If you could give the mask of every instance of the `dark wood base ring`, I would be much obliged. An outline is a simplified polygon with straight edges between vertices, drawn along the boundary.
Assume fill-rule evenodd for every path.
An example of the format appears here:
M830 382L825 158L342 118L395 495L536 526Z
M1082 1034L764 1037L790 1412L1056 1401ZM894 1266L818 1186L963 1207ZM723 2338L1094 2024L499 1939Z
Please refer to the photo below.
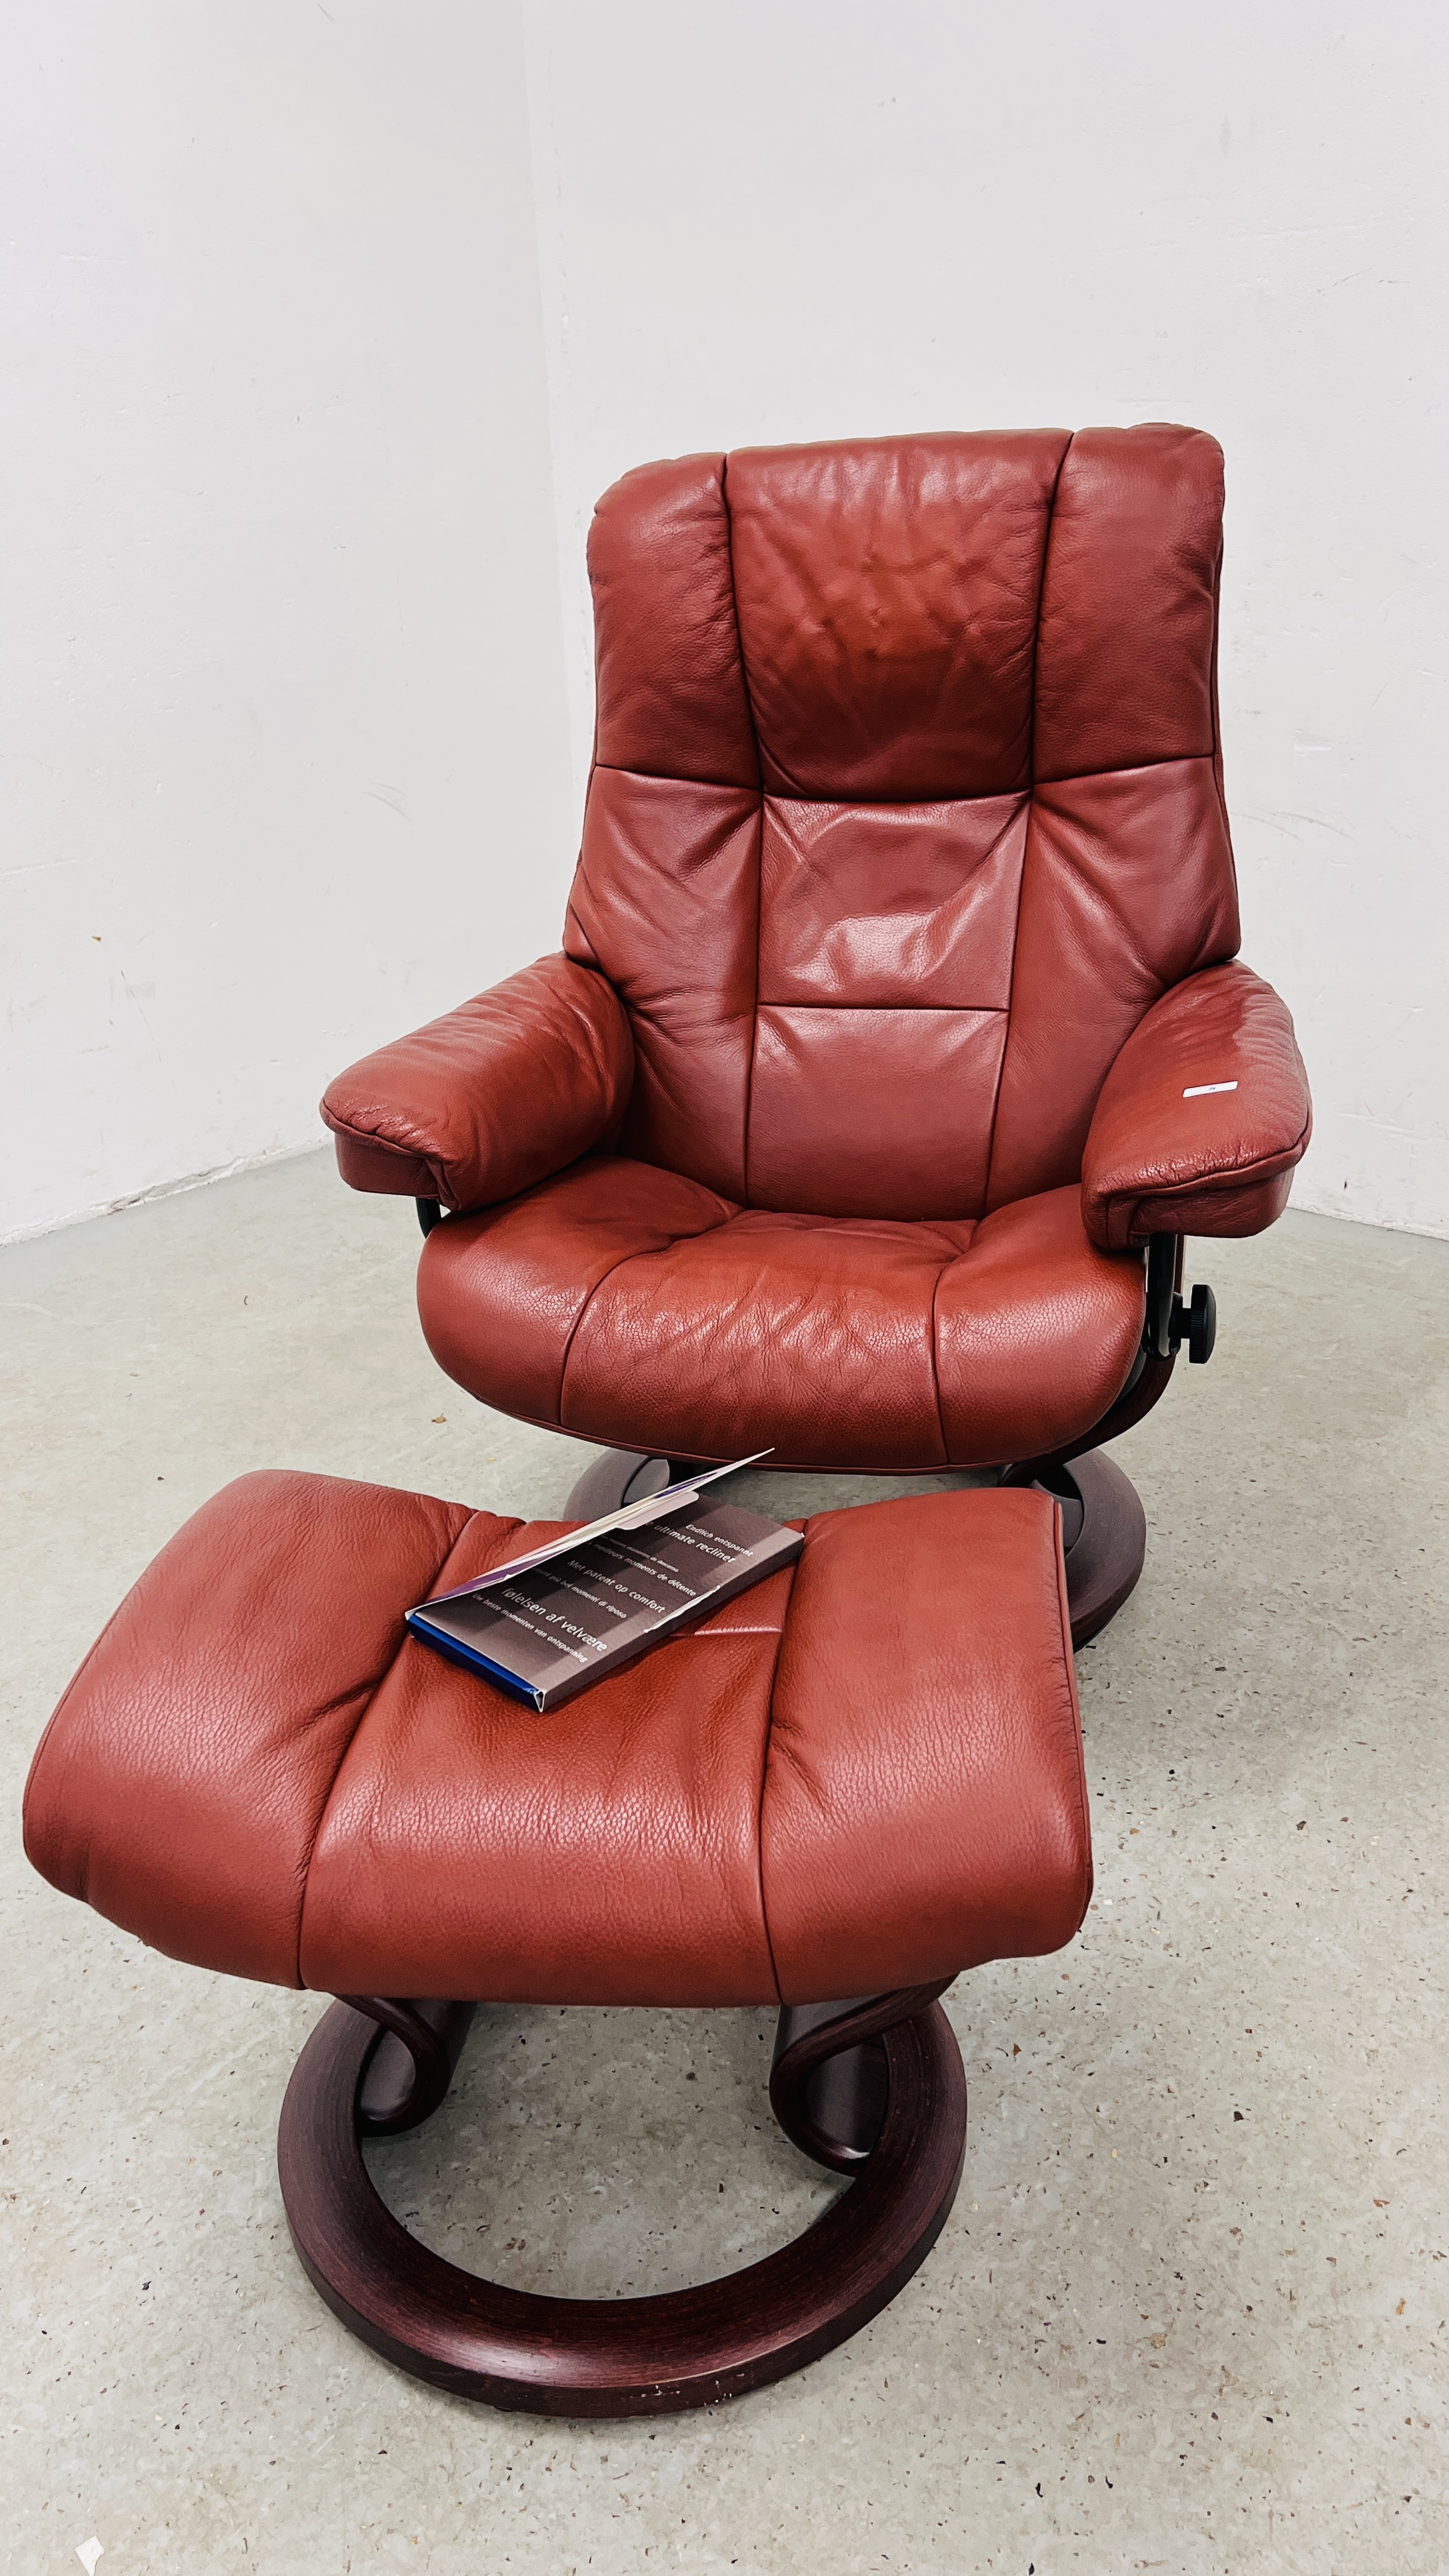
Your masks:
M569 2417L665 2414L733 2398L796 2371L846 2340L888 2303L928 2255L953 2204L964 2157L967 2089L956 2039L938 2003L919 2010L915 1994L894 1999L912 2015L877 2033L885 2057L886 2101L878 2139L850 2188L792 2244L728 2278L657 2296L586 2300L521 2293L470 2275L417 2243L384 2206L362 2161L361 2137L369 2123L362 2096L378 2033L375 2022L341 2001L325 2014L301 2053L285 2096L278 2140L281 2189L294 2245L313 2285L339 2320L384 2358L440 2388L503 2408Z

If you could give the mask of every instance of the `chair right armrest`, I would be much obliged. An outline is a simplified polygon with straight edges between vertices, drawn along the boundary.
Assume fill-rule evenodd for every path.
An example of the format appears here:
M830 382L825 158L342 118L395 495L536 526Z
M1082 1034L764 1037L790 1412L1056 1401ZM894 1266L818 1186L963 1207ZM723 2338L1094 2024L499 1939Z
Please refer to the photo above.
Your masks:
M323 1119L335 1136L339 1172L356 1189L438 1200L454 1210L475 1210L516 1195L598 1145L621 1118L633 1082L633 1043L624 1006L604 976L561 955L546 957L430 1024L360 1060L331 1083L320 1106Z
M1269 985L1237 961L1194 974L1159 998L1125 1042L1102 1086L1089 1128L1082 1168L1083 1220L1090 1239L1106 1250L1124 1250L1162 1232L1234 1238L1260 1232L1281 1213L1312 1129L1308 1084L1287 1008Z

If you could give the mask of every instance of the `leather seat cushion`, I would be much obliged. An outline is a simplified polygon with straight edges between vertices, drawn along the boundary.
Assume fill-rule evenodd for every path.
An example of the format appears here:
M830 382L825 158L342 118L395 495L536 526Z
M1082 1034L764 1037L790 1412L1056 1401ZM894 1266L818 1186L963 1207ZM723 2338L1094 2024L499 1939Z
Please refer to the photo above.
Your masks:
M44 1876L164 1952L218 1970L340 1993L696 2006L819 2000L935 1981L991 1957L1045 1952L1072 1938L1090 1893L1089 1835L1057 1513L1040 1492L936 1494L812 1518L800 1561L626 1671L543 1717L447 1664L404 1631L403 1609L545 1534L464 1506L339 1480L283 1472L245 1476L205 1505L143 1574L70 1686L37 1753L26 1795L26 1850Z
M842 1219L741 1209L711 1189L661 1168L604 1155L589 1157L507 1205L434 1229L418 1272L423 1331L442 1367L486 1404L593 1440L675 1456L728 1459L771 1445L780 1464L881 1473L993 1464L1043 1454L1093 1426L1123 1388L1139 1343L1145 1307L1142 1257L1105 1254L1086 1237L1076 1185L1014 1202L979 1222Z

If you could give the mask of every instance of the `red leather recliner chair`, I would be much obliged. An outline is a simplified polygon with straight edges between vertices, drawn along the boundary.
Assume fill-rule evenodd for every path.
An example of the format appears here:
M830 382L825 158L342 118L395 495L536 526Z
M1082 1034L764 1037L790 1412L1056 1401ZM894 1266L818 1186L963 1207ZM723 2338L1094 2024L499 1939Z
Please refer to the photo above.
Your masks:
M1140 1567L1144 1527L1126 1479L1089 1453L1155 1402L1183 1337L1199 1359L1212 1347L1211 1294L1180 1300L1181 1237L1253 1234L1279 1215L1311 1128L1306 1080L1284 1004L1243 964L1218 738L1215 673L1222 492L1220 449L1202 432L1154 423L1130 429L921 436L690 458L638 468L603 497L590 536L598 685L595 757L563 950L347 1071L322 1104L348 1182L417 1197L427 1236L418 1282L423 1331L443 1367L489 1406L631 1454L712 1461L772 1447L780 1465L887 1472L994 1467L1062 1494L1077 1637L1118 1607Z

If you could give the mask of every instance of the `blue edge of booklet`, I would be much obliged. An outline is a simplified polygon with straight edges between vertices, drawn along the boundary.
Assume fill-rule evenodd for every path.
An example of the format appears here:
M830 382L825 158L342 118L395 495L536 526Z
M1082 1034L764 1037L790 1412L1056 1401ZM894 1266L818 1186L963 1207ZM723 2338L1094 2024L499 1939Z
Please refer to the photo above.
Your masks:
M562 1541L509 1564L405 1613L405 1625L423 1642L449 1662L478 1675L531 1708L538 1705L534 1690L515 1674L444 1631L426 1618L427 1608L447 1599L495 1586L509 1575L588 1544L592 1537L619 1524L640 1520L646 1523L696 1498L701 1488L773 1454L767 1449L665 1487L659 1494L575 1529Z
M436 1652L451 1663L480 1675L506 1693L533 1708L537 1705L534 1692L515 1675L474 1649L468 1648L427 1621L417 1609L405 1614L407 1626Z

